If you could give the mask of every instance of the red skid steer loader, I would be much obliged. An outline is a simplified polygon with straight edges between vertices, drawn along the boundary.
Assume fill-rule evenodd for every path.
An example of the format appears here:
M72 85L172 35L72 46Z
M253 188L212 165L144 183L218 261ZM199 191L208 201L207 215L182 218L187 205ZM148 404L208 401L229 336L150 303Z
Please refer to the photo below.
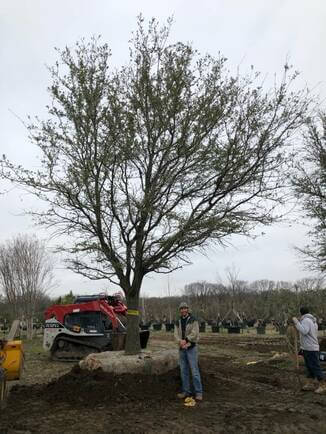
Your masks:
M48 308L45 312L45 325L43 343L43 348L51 353L52 359L63 361L76 361L81 359L92 353L114 350L124 350L126 331L126 318L127 308L118 296L97 295L81 296L77 297L73 304L65 305L54 305ZM146 348L149 337L149 330L139 330L140 345L142 349Z

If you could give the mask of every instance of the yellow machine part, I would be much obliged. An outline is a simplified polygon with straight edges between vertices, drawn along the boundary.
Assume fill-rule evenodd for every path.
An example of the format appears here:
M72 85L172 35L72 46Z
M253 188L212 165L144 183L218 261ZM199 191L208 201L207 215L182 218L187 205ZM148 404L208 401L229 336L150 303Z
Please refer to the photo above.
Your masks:
M23 355L24 357L22 342L20 339L15 341L7 341L5 344L3 349L0 349L0 365L5 371L5 376L7 381L18 380L20 377L23 366Z

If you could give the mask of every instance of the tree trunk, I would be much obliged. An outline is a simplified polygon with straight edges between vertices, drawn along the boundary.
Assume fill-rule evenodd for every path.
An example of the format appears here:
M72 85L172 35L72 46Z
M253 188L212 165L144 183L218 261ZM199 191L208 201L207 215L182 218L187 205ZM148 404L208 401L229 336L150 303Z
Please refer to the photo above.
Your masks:
M26 330L27 340L32 340L33 338L33 317L27 317L26 320L26 324L27 332Z
M139 294L131 296L126 295L127 307L128 307L127 318L127 334L126 339L125 354L132 355L140 353L141 347L140 348L139 325Z

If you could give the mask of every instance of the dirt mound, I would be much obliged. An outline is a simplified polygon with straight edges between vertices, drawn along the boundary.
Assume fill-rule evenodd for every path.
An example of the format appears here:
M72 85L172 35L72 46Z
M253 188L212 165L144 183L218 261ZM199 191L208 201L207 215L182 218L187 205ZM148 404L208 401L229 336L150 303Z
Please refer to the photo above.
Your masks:
M145 376L141 374L124 374L116 375L105 372L100 368L94 371L86 371L75 365L68 373L46 384L36 384L28 386L18 385L12 388L9 400L9 406L23 407L25 402L42 401L52 406L59 402L70 408L94 408L102 405L107 407L118 404L147 403L148 406L164 406L168 402L175 401L177 392L180 388L180 375L179 368L164 374L153 376ZM260 383L277 389L292 388L286 377L281 378L279 370L264 363L259 366L238 366L238 374L241 379L237 379L234 375L234 369L231 363L219 358L211 358L201 361L200 366L206 399L215 399L217 391L225 390L229 392L231 388L239 388L238 382L252 382L260 389Z
M164 400L174 398L180 381L179 368L165 374L154 376L148 376L133 374L114 375L110 373L104 372L101 368L91 372L82 369L76 364L70 372L64 375L56 380L46 384L27 386L29 387L16 385L11 391L10 400L15 402L34 399L41 397L45 401L52 404L61 401L76 407L94 407L100 404L120 403L144 400L160 400L164 396Z

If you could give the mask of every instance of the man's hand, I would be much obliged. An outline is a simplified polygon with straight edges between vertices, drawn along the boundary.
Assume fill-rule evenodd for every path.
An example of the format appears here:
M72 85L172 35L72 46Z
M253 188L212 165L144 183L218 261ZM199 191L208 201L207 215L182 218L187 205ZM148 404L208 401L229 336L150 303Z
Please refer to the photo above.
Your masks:
M294 323L298 321L299 320L295 317L293 317L292 320Z
M187 344L186 340L182 339L181 341L180 339L179 346L180 344L180 348L184 349L187 348Z

